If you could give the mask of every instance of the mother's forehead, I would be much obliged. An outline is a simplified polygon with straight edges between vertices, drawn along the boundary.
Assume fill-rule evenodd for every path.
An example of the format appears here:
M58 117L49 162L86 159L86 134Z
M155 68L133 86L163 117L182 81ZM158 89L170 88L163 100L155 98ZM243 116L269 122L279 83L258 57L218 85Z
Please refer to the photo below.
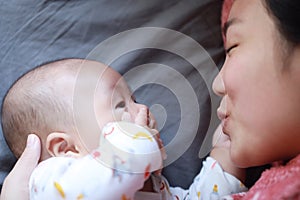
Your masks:
M231 6L230 13L229 11L228 21L232 16L246 17L246 18L250 15L256 15L258 11L264 9L264 5L263 0L250 0L252 1L246 0L235 0ZM266 9L265 11L267 11Z

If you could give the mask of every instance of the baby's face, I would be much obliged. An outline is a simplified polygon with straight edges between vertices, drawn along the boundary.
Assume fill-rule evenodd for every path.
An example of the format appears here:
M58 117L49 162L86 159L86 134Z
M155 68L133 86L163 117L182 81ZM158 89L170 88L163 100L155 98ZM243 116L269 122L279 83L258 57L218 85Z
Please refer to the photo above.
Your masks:
M101 129L106 124L109 122L118 121L128 121L133 122L144 121L144 126L148 126L153 129L155 125L155 120L149 112L148 107L142 104L138 104L132 94L127 84L120 74L108 67L100 79L98 86L96 90L95 101L95 112L97 116L98 123Z
M127 83L125 81L121 76L121 75L112 69L107 67L104 72L99 79L96 89L94 97L94 110L97 122L100 130L104 127L107 123L117 121L127 121L131 122L136 123L143 126L147 126L152 129L157 125L153 116L145 105L137 103L132 95L132 93L128 87ZM84 134L84 141L86 148L90 151L96 148L99 144L99 141L101 130L97 135L93 134Z

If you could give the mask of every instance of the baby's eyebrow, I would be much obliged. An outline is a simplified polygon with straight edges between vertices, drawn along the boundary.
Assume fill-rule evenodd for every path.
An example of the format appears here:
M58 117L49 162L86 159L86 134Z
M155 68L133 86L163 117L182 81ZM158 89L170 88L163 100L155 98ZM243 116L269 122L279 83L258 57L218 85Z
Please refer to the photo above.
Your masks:
M134 97L132 87L128 85L128 89L132 97L133 95Z

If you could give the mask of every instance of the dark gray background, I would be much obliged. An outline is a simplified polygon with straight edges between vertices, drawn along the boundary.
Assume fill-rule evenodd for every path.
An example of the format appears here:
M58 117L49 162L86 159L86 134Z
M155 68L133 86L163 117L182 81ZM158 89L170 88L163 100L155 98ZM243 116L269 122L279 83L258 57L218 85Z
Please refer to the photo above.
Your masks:
M0 80L1 85L0 92L1 101L10 85L21 75L30 69L44 62L57 59L71 57L85 58L94 47L102 41L119 32L138 27L163 27L178 31L191 37L206 49L219 67L223 61L224 55L220 27L220 17L222 0L150 0L74 0L70 1L66 0L12 0L8 1L0 0ZM182 157L171 165L165 168L164 173L172 186L181 186L185 188L192 182L194 176L199 172L201 165L201 160L198 155L202 141L208 128L211 111L209 94L203 80L193 67L182 58L169 52L152 49L132 51L113 62L111 66L123 74L132 67L146 63L160 63L170 66L182 73L191 84L198 97L201 114L201 118L196 138L190 148L184 153ZM167 113L167 120L161 131L161 136L166 144L173 138L176 133L180 119L180 108L174 94L166 88L155 85L145 85L136 91L137 100L150 106L157 103L163 105ZM6 145L1 132L0 137L0 182L2 182L7 173L13 166L15 159Z

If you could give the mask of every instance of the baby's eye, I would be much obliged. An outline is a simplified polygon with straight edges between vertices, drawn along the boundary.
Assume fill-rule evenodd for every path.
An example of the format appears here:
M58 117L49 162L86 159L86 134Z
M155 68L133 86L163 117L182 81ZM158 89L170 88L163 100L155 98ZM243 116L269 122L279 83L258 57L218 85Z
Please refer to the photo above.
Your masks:
M138 103L135 96L132 95L131 97L134 103Z
M126 105L125 101L122 101L118 103L115 108L124 108Z

